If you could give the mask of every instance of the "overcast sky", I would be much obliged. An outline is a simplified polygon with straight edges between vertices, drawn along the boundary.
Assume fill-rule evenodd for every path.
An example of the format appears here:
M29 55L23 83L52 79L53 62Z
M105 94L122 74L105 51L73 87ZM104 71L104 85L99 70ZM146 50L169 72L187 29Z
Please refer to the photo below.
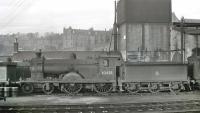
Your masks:
M67 27L72 26L72 28L88 29L92 27L95 29L109 29L112 27L114 15L114 0L0 0L0 34L11 33L21 32L25 33L30 32L38 32L42 33L47 32L57 32L61 33L63 28L63 27ZM200 0L172 0L172 9L180 19L182 15L186 18L193 18L200 19Z

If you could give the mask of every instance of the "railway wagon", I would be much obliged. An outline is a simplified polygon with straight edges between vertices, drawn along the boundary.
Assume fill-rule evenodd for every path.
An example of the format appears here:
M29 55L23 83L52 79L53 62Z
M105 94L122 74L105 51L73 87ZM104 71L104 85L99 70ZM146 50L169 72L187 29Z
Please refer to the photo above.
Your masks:
M192 84L191 84L193 89L199 89L200 91L200 48L195 48L192 50L192 54L189 58L188 56L188 75L190 78Z
M136 93L140 91L145 91L143 90L149 91L153 93L165 90L176 91L184 90L185 89L185 85L189 86L189 80L187 74L187 64L169 63L125 63L123 69L123 78L121 82L124 90L126 90L131 93Z
M9 61L7 62L0 62L0 87L2 87L9 86L11 81L13 83L16 82L18 80L16 74L16 68L17 64Z
M195 61L193 67L194 65L193 72L193 76L194 80L196 80L199 84L200 82L200 57L198 57L194 58Z
M20 80L25 80L31 76L30 67L30 63L28 62L16 62L8 61L6 62L0 62L0 87L6 87L13 86L17 86Z
M69 51L69 58L65 59L45 59L45 57L42 57L41 52L36 52L36 58L31 59L30 65L31 77L25 80L20 81L21 88L24 94L25 93L31 93L36 89L42 89L43 92L47 94L51 94L55 89L56 88L63 92L67 93L68 94L76 94L83 89L88 89L96 91L98 93L104 94L113 90L116 90L116 80L117 70L121 64L121 57L119 53L117 52L79 52L75 52L71 51L70 53Z

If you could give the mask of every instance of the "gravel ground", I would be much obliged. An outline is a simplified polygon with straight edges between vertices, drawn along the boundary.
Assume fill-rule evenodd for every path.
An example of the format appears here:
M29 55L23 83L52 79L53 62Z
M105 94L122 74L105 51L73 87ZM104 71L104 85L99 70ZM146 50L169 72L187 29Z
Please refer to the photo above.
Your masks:
M17 106L36 105L70 105L89 104L108 104L127 103L134 103L153 102L158 102L175 101L179 101L196 100L200 100L200 93L190 93L186 94L181 94L175 95L171 94L163 95L142 95L116 96L68 96L44 95L25 96L21 97L10 97L4 102L2 99L0 102L0 106Z

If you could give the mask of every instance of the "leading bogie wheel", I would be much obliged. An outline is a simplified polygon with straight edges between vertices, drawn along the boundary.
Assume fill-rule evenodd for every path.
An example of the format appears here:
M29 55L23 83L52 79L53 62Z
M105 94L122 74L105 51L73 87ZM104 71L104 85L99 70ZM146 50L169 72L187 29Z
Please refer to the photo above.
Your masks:
M33 92L34 88L33 84L29 83L24 83L21 88L22 92L26 94L34 93Z
M45 94L52 94L55 88L55 86L51 83L47 83L43 84L43 85L42 89Z

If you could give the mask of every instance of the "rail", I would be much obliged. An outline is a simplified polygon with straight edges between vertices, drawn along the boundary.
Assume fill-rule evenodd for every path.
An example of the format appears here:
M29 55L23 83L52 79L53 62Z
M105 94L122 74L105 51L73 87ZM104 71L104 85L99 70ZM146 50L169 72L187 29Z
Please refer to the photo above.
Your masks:
M199 113L200 109L200 101L198 100L191 100L189 101L181 101L161 102L155 102L137 103L133 103L113 104L96 104L76 105L56 105L30 106L1 106L0 110L3 112L20 112L26 113L24 112L35 113L52 112L56 113L67 112L72 113L70 112L77 113L119 113L126 112L124 113L143 112L149 112L153 113L157 112L162 113L170 112L168 113L177 112L184 112L182 113L189 112L193 112Z

